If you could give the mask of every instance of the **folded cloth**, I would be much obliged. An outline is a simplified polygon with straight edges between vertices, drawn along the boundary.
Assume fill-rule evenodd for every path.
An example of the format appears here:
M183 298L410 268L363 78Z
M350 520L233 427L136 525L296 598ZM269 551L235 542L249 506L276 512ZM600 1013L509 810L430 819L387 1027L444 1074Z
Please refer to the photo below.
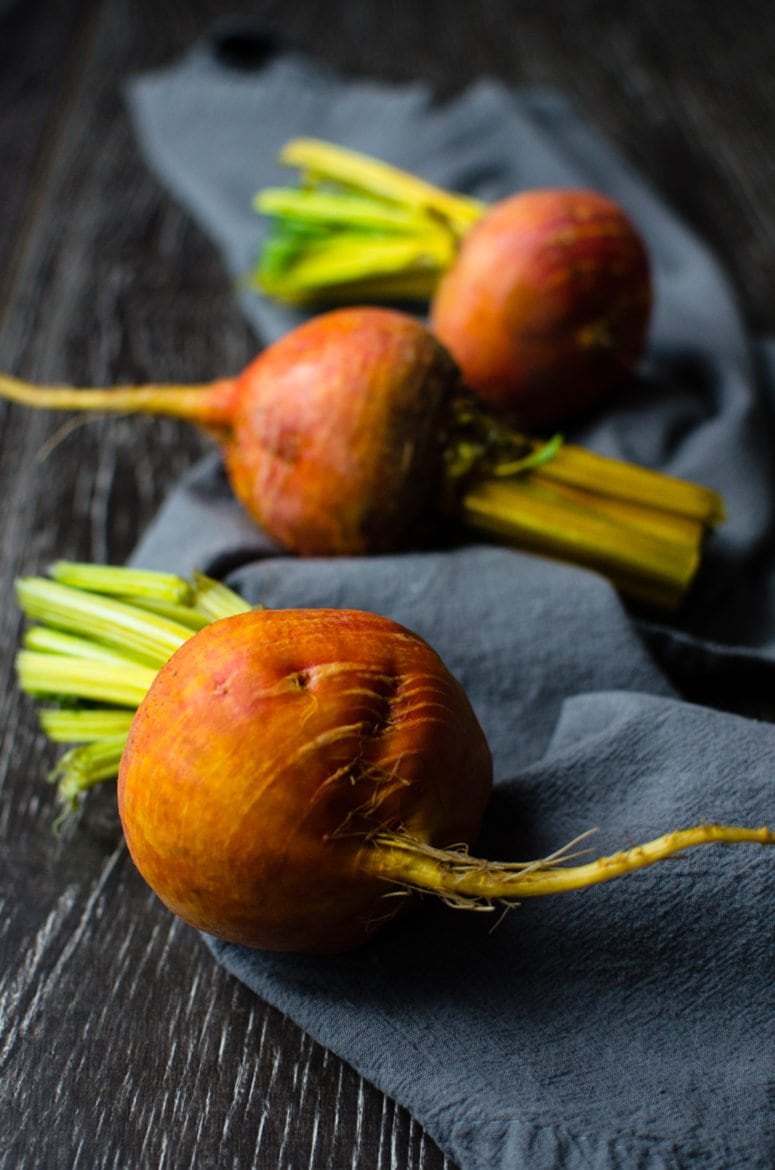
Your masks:
M654 255L658 307L647 363L621 404L573 436L591 446L710 484L725 494L731 518L710 548L707 566L679 626L638 624L609 584L594 573L482 544L393 556L307 560L284 555L234 503L217 453L192 470L167 501L134 554L134 563L188 573L193 567L224 577L253 602L274 606L349 606L385 613L427 637L466 688L493 750L497 785L478 852L505 860L546 855L592 827L595 851L607 852L701 820L772 823L775 726L756 717L772 711L775 592L765 554L775 503L769 459L769 407L756 362L771 355L750 345L723 275L705 248L559 95L515 92L486 80L443 105L422 85L393 86L344 78L297 54L263 52L260 40L230 31L198 46L180 64L132 82L129 102L147 161L220 248L235 280L251 265L263 230L249 203L256 188L282 181L273 158L291 135L317 135L381 156L441 184L491 199L524 186L586 184L610 192L634 215ZM701 849L620 882L522 905L505 915L467 914L426 900L356 953L325 959L263 953L206 939L223 965L411 1112L462 1170L771 1170L772 1005L772 857L755 846ZM241 303L264 341L290 328L296 314L242 291Z

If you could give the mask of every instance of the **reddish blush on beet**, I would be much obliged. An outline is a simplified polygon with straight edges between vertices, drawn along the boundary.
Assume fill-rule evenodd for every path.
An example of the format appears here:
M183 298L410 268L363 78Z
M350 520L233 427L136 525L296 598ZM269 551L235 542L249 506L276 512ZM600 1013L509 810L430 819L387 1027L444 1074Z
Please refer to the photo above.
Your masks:
M598 407L622 387L645 349L652 299L649 259L642 239L620 206L596 192L552 189L520 193L493 206L463 240L457 259L442 278L431 305L431 327L457 360L466 381L489 405L512 414L527 430L563 426Z

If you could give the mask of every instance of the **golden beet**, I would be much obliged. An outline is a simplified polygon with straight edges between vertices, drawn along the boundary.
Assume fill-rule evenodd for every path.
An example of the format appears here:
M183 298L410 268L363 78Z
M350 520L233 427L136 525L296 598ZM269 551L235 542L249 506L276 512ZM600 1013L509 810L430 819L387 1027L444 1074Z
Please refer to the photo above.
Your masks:
M596 191L531 190L498 203L471 229L449 271L443 276L431 306L431 328L456 358L467 384L491 405L515 415L523 427L540 429L565 424L601 404L625 379L641 355L646 341L652 298L648 257L643 242L622 208Z
M62 562L52 566L53 581L25 577L16 586L26 615L44 624L31 627L15 662L21 687L29 694L77 701L40 712L42 725L51 739L75 744L58 765L59 795L70 809L92 785L119 775L119 809L129 847L140 871L168 907L194 926L234 942L269 949L335 953L358 945L409 903L411 891L425 891L459 907L481 909L608 882L690 848L715 842L774 844L775 834L766 827L705 824L679 829L609 856L572 866L574 840L542 860L497 862L469 855L492 787L489 746L465 693L427 643L401 625L368 612L326 610L254 611L228 587L197 574L190 583L169 573Z
M650 605L672 610L680 603L697 570L707 530L723 519L723 503L715 491L562 443L561 437L535 440L498 421L463 383L456 363L439 340L416 317L376 306L334 310L307 321L268 347L236 376L194 386L170 385L75 389L63 386L33 386L0 372L0 397L43 409L137 411L173 416L202 426L220 445L233 490L250 516L286 549L308 556L363 555L439 543L439 530L452 522L485 537L604 572L623 592Z
M358 554L396 549L416 535L416 523L437 502L453 396L460 386L458 371L448 353L422 324L406 314L378 308L354 308L326 313L305 323L264 351L234 382L229 433L223 444L231 485L246 509L282 544L304 554Z
M464 692L426 642L392 621L367 613L328 610L255 611L218 622L186 642L159 673L135 718L119 771L119 809L130 851L141 873L164 902L186 921L211 934L262 948L331 953L357 945L408 903L406 898L385 896L396 889L368 870L365 858L371 839L384 832L405 832L421 843L445 845L475 841L491 788L491 760L487 743Z

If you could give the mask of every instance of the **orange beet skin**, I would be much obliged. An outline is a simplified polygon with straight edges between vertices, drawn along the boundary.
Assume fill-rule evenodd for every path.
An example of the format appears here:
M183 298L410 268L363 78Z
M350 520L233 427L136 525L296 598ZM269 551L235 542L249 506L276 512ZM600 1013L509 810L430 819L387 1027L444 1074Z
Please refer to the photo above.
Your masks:
M246 509L278 542L304 555L356 554L391 550L413 541L415 524L435 498L440 481L450 398L459 385L459 373L447 352L421 323L408 315L387 309L354 307L328 312L303 324L265 350L234 382L228 414L231 433L222 442L231 485Z
M334 953L357 946L408 903L406 897L385 897L396 887L367 870L366 859L376 832L403 830L419 841L440 846L474 842L492 788L491 757L486 741L465 693L426 641L385 617L348 610L254 611L217 622L193 636L163 667L137 712L121 765L118 790L119 810L129 848L138 869L165 904L188 923L213 935L260 949Z
M642 354L647 335L652 299L648 254L634 226L617 203L592 191L549 189L524 192L496 204L469 233L452 268L442 279L431 307L431 328L456 359L466 383L491 405L514 414L524 427L539 429L565 424L602 403L624 380Z

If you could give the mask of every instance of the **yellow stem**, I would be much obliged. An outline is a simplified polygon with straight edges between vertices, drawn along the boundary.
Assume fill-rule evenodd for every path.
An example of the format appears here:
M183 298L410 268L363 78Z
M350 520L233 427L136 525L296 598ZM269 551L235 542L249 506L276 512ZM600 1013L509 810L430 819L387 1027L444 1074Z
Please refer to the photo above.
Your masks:
M530 473L530 482L553 494L556 499L563 499L582 507L594 509L598 514L606 516L634 531L643 531L663 540L681 546L694 546L701 540L706 528L706 521L675 511L666 510L637 502L632 502L625 496L615 496L599 492L593 488L569 486L539 468Z
M647 530L645 523L634 525L627 515L618 516L606 511L605 503L591 495L588 503L580 494L575 498L542 482L542 468L511 480L485 479L473 483L465 492L459 506L460 517L469 528L525 550L595 569L605 574L627 595L671 609L678 605L698 568L704 528L697 523L690 538L678 540Z
M21 689L32 695L63 695L135 708L141 702L158 672L156 668L128 663L119 667L111 663L94 660L71 659L63 655L21 650L16 655L16 671Z
M486 210L486 205L480 201L446 191L409 173L363 154L316 139L299 138L287 142L280 153L280 161L324 179L329 179L410 207L425 209L442 218L461 237Z
M452 850L438 850L397 834L378 839L365 861L371 871L391 882L432 893L461 903L512 902L529 897L551 895L585 888L621 877L660 862L689 848L714 843L775 845L775 834L767 827L752 828L712 824L704 824L668 833L648 842L586 864L568 866L551 859L530 863L502 863L482 861Z
M350 194L346 196L306 188L264 188L257 193L253 201L253 208L263 215L290 218L310 224L359 229L374 229L401 233L421 231L428 227L428 218L421 211Z
M289 272L281 275L261 274L257 280L265 291L290 299L297 294L308 298L314 294L328 295L331 288L340 293L342 286L349 287L362 280L372 283L398 276L404 280L409 276L423 275L425 288L429 279L435 282L450 263L453 252L447 234L438 231L431 225L424 233L408 238L397 236L360 242L355 246L342 247L340 243L310 244L303 256L297 259Z
M127 737L135 712L131 709L106 708L102 709L89 708L76 710L53 708L45 708L40 711L40 725L47 738L55 742L73 744L86 744L107 739L114 740L118 736Z
M541 467L543 477L571 486L592 487L601 495L609 495L635 503L648 505L660 510L694 518L710 525L721 522L724 518L724 504L719 494L709 488L624 461L610 458L578 446L568 444L561 446L552 459Z
M440 270L432 266L426 269L417 268L407 272L387 273L314 287L296 282L293 272L275 277L261 274L253 278L253 285L274 299L289 305L302 305L315 302L324 303L327 307L357 303L381 302L386 300L401 301L427 301L434 291L439 281Z

